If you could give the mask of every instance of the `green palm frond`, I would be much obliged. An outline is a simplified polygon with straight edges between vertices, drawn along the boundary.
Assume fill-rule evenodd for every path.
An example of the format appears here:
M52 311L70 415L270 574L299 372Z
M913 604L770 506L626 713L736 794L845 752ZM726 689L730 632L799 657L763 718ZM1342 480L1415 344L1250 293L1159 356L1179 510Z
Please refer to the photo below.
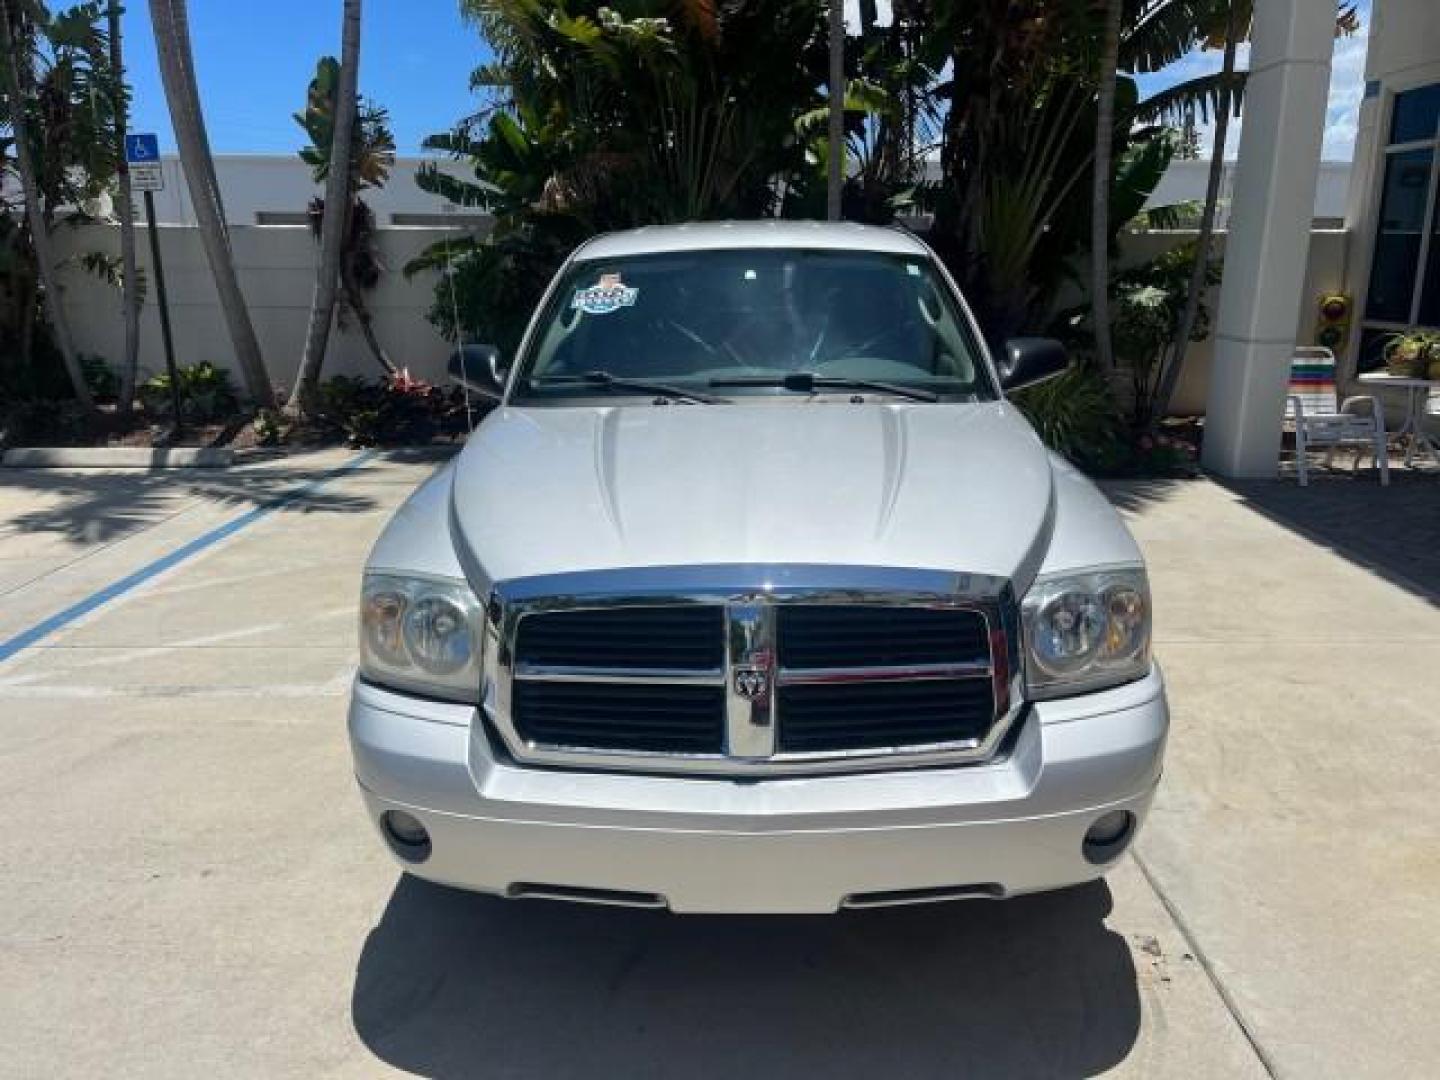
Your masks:
M1194 78L1159 91L1139 104L1134 115L1137 121L1151 123L1181 124L1196 116L1208 122L1220 107L1224 85L1224 73L1217 72ZM1238 71L1231 76L1232 115L1240 116L1246 82L1246 72Z
M433 162L421 163L416 172L414 181L423 191L440 197L455 205L468 208L490 208L494 192L483 185L462 180L443 171Z
M1214 0L1146 0L1122 33L1119 57L1121 70L1142 73L1158 71L1178 61L1197 48L1202 40L1201 28L1214 5Z

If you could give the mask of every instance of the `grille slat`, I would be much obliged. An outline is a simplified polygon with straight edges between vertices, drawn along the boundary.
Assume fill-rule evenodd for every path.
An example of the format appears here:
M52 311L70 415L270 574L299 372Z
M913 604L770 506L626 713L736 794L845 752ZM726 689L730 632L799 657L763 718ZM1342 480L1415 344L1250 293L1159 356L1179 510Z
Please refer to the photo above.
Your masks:
M650 686L604 684L562 684L517 682L514 689L514 721L523 738L544 744L665 753L720 753L723 747L724 695L720 687Z
M781 607L778 613L778 650L785 666L793 668L812 668L858 666L886 666L984 660L988 658L988 643L983 616L969 609L828 605L821 606L801 605Z
M718 604L668 607L638 607L542 612L520 619L514 653L519 661L539 665L603 667L617 669L664 668L714 671L724 663L723 610Z
M876 749L897 746L979 740L988 731L994 710L989 680L931 680L923 682L785 686L779 689L779 743L782 751L801 752Z

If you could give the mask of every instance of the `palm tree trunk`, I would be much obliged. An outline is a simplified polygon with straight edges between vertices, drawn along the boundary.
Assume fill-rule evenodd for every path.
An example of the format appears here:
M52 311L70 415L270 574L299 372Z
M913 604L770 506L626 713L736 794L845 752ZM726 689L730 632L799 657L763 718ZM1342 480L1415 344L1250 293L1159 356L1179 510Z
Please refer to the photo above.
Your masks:
M121 365L117 414L123 418L131 413L138 370L140 299L137 265L133 196L125 149L127 125L127 106L125 94L121 17L122 9L118 0L110 0L108 11L110 62L115 93L115 133L117 152L118 209L122 265L122 301L125 331L125 350Z
M373 327L373 318L366 305L361 288L342 271L343 286L346 302L359 324L362 335L373 357L388 376L397 374L398 370L379 341Z
M1164 367L1153 397L1147 427L1153 431L1168 413L1198 315L1213 238L1215 220L1224 166L1225 149L1234 99L1234 80L1239 32L1237 2L1233 0L1227 5L1224 54L1221 84L1217 108L1216 125L1208 174L1206 194L1184 309L1170 351L1168 362Z
M319 378L333 321L345 233L352 217L351 164L353 138L356 122L361 24L361 0L344 0L343 8L341 57L334 110L334 121L321 230L319 262L305 346L296 380L286 410L290 415L298 414L312 395Z
M22 68L29 69L29 57L23 55L12 30L11 0L0 0L0 52L3 56L5 91L10 107L10 117L16 160L37 269L52 332L76 397L87 410L93 411L95 407L76 354L56 275L50 236L42 208L25 107L27 99L22 90L19 74Z
M1109 301L1109 248L1110 236L1109 203L1112 175L1112 153L1115 135L1114 109L1123 0L1108 0L1100 65L1093 177L1091 251L1092 259L1091 282L1092 324L1094 328L1096 362L1102 374L1108 374L1114 367Z
M843 5L841 0L828 0L829 61L828 92L828 138L827 219L834 221L841 218L845 150L844 133L844 104L845 96L844 51L845 33Z
M176 55L180 63L185 83L185 96L190 119L198 131L204 154L200 158L203 176L218 215L228 234L228 219L225 214L222 194L214 168L212 151L208 138L208 130L200 111L198 81L195 74L186 0L170 0L170 9L177 46Z
M226 224L222 213L195 83L185 19L185 0L150 0L149 5L163 84L202 241L242 378L250 399L260 406L273 402L273 393L235 270Z

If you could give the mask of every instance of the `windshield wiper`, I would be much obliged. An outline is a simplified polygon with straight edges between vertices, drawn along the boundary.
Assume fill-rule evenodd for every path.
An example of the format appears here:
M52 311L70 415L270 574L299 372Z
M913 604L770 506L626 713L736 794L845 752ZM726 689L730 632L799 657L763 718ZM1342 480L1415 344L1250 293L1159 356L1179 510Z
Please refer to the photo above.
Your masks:
M538 376L531 379L532 384L561 383L574 383L608 390L625 391L654 395L672 400L706 404L724 403L724 398L663 383L626 378L603 370L593 370L582 374L572 375Z
M821 375L809 372L794 372L779 376L746 376L711 380L708 385L715 388L736 387L775 387L798 392L811 393L818 389L849 389L891 394L918 401L935 402L941 400L938 394L924 389L868 379Z

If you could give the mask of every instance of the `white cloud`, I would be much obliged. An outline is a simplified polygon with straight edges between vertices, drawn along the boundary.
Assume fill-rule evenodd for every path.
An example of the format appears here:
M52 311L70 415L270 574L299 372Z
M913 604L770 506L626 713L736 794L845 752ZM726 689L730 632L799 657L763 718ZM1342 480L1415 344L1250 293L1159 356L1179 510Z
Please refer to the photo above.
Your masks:
M1327 108L1323 156L1327 159L1348 161L1353 158L1359 111L1364 92L1364 72L1368 50L1369 12L1367 4L1363 16L1365 21L1359 33L1352 37L1337 40L1332 61L1332 71Z

